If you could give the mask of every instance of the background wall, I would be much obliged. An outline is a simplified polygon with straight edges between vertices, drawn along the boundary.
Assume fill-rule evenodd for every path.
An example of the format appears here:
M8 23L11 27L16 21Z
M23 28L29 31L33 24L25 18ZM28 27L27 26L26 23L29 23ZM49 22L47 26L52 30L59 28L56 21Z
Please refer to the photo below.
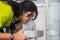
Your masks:
M46 26L46 23L45 25L46 21L46 20L45 16L46 18L45 14L46 16L45 4L41 3L36 3L36 4L38 8L38 16L36 20L35 21L36 26L36 30L40 30L41 32L40 33L41 37L40 37L35 40L46 40L46 28L45 30ZM43 34L43 35L42 36L42 34Z

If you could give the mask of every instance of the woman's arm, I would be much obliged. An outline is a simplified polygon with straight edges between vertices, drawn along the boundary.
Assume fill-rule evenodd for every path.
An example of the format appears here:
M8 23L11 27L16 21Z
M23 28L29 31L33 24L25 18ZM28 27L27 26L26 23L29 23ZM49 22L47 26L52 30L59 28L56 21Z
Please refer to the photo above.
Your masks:
M8 33L0 33L0 40L10 40L10 35L12 34Z
M24 30L22 30L18 31L18 32L13 34L13 40L23 40L27 39L27 40L29 39L25 36L27 35L24 35ZM11 34L9 33L0 33L0 40L11 40Z

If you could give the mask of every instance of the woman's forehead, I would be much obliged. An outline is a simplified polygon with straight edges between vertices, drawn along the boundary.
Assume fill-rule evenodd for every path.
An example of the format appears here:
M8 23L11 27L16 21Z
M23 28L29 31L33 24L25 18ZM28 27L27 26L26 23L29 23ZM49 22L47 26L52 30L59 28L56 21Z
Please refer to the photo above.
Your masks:
M26 14L30 15L34 14L34 12L29 11L27 12L23 12L24 15L28 15Z
M28 12L22 12L28 14L29 14L33 13L30 11L26 11Z

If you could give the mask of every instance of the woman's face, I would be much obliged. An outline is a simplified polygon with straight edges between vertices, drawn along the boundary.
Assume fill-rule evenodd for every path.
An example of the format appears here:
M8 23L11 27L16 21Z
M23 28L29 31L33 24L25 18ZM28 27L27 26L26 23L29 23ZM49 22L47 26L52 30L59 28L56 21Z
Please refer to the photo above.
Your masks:
M33 17L33 13L29 11L30 12L23 12L23 13L21 17L22 22L25 24L32 20Z

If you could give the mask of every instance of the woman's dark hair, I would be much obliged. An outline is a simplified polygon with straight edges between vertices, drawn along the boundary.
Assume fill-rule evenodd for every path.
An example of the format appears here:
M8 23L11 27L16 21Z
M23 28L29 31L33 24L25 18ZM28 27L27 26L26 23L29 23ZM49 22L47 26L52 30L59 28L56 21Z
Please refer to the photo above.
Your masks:
M35 20L38 14L37 7L34 3L35 2L29 1L24 1L20 3L19 6L19 11L20 15L18 16L22 15L23 11L25 12L29 11L34 12L36 12L36 15L34 19L32 20Z

